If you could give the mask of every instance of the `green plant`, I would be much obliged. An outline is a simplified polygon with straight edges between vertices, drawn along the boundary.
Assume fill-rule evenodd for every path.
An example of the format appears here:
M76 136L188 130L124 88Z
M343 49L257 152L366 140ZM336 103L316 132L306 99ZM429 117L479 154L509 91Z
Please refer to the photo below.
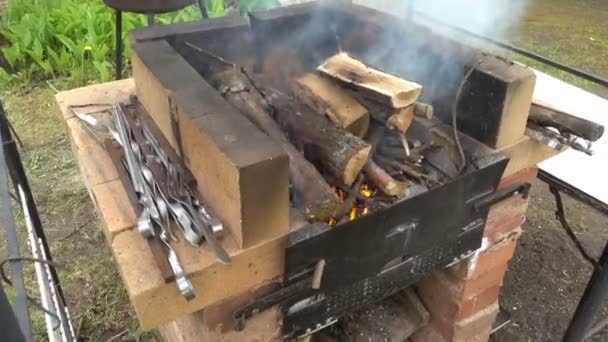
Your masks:
M2 51L9 68L0 69L0 80L6 81L19 76L29 80L36 80L60 77L68 77L77 84L89 81L106 81L111 79L113 73L114 25L114 13L99 0L11 0L1 18L0 32L9 44ZM243 12L270 7L276 0L237 0L228 5L222 0L205 0L210 17L220 17L235 9ZM180 11L157 16L156 21L160 24L200 20L200 12L197 6L190 6ZM145 16L125 12L123 16L123 41L129 30L147 25ZM125 43L124 60L128 61L131 53L129 45Z

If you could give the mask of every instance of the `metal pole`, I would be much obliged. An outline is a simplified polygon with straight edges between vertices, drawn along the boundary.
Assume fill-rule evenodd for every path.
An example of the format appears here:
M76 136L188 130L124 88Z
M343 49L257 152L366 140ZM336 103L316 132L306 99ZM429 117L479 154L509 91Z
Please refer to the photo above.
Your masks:
M8 257L16 259L20 258L19 251L19 245L9 193L9 182L7 165L5 155L5 149L7 145L3 143L0 147L0 205L6 229ZM23 335L28 342L33 340L29 313L28 308L27 295L23 278L23 266L21 261L10 261L12 287L15 293L14 306L18 323ZM0 108L1 112L0 115L4 115L4 111ZM6 124L5 120L2 124ZM0 141L4 142L2 138Z
M116 80L120 80L122 77L122 55L123 51L122 32L122 11L117 9L115 12L115 72L115 76Z
M608 243L607 243L600 259L600 268L594 271L576 310L564 337L564 342L580 342L584 340L588 332L592 327L594 320L595 322L596 315L602 307L605 300L608 299Z

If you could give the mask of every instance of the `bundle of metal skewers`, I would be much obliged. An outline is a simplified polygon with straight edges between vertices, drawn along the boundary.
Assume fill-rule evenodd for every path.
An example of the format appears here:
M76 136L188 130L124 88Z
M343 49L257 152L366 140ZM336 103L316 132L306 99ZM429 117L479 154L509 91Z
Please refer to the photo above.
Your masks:
M168 261L180 291L187 300L193 299L195 295L192 285L185 274L171 243L178 240L174 227L178 227L185 239L194 246L199 246L204 239L219 261L226 264L230 263L230 257L217 241L224 234L224 226L208 207L203 204L195 195L194 191L183 180L184 171L181 165L172 161L147 124L136 115L127 114L121 105L114 105L112 109L112 121L114 128L110 130L112 135L122 147L124 165L139 201L143 208L137 226L140 233L145 239L158 238L163 243Z

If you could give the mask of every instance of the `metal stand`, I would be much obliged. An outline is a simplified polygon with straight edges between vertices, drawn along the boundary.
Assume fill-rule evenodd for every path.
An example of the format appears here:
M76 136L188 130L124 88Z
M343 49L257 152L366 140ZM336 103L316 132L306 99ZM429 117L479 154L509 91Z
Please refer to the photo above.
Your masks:
M122 55L123 51L122 30L122 10L115 10L115 69L115 76L116 80L120 80L122 77Z
M599 313L604 303L608 298L608 243L607 243L598 262L592 259L584 250L580 244L577 247L584 258L594 266L594 272L590 278L584 293L571 320L563 339L564 342L579 342L583 341L599 331L608 324L608 320L605 320L593 326L597 313ZM577 189L541 170L539 170L538 178L549 185L552 192L562 192L571 196L581 202L591 206L602 213L608 215L608 205ZM556 197L558 209L557 214L561 223L567 231L570 230L564 216L563 209L559 195L556 193ZM576 236L570 231L569 236L576 243Z
M122 65L123 63L122 56L124 48L123 49L122 32L122 10L118 9L115 9L115 75L115 79L119 81L122 77ZM198 5L201 13L202 19L208 19L208 12L206 8L204 0L197 0ZM146 13L147 17L147 22L148 26L154 26L154 17L156 13L150 12Z
M599 261L600 268L595 270L592 275L581 299L564 337L564 342L578 342L583 341L590 336L589 332L593 331L596 332L603 328L602 324L596 328L592 327L597 313L599 313L604 303L608 297L608 242Z

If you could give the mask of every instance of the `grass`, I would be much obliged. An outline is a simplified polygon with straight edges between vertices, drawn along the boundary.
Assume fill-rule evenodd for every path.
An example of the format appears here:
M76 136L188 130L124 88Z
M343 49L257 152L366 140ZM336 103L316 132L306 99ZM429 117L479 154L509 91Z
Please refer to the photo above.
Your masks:
M138 324L96 216L95 211L83 184L53 97L54 92L47 83L35 83L2 89L2 97L6 102L10 118L24 143L23 154L25 164L47 233L51 241L53 256L61 264L60 275L69 303L75 327L85 341L102 341L110 339L126 341L148 341L159 340L155 334L142 332ZM608 77L608 20L608 4L600 0L531 0L529 12L511 39L513 43L577 67ZM530 61L532 66L591 90L602 93L603 89ZM74 81L58 79L52 81L55 88L68 89L77 85ZM35 314L36 329L43 330L42 316Z
M41 215L46 232L51 242L52 255L60 265L59 273L67 298L74 324L83 340L104 341L118 335L124 340L158 340L154 334L141 331L114 263L108 246L95 213L95 209L81 180L80 174L54 100L54 91L45 84L16 90L3 94L10 119L24 144L22 156ZM44 331L44 325L41 313L34 309L32 315L35 331ZM27 269L28 284L34 284L32 268L28 265ZM30 285L30 293L37 294L37 289Z
M608 13L608 3L600 0L535 0L530 2L527 14L511 37L511 42L517 45L580 69L608 78ZM514 56L518 60L573 84L602 95L608 95L608 90L559 70L521 56Z

